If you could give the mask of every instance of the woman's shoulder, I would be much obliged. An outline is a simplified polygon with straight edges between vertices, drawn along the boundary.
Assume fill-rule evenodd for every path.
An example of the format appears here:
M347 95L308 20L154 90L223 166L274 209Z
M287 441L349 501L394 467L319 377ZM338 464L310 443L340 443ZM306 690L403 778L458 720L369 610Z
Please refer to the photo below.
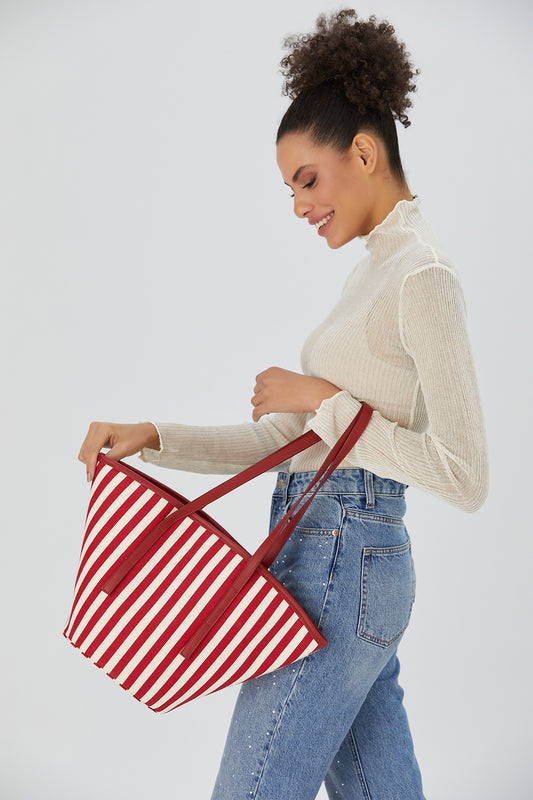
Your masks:
M396 284L399 294L404 303L410 297L417 302L444 307L452 301L464 304L464 299L460 273L454 260L447 249L436 234L432 226L424 216L420 215L413 236L409 238L396 264Z
M397 274L400 284L412 277L426 271L428 279L433 275L438 278L442 271L447 271L460 283L460 274L455 261L450 254L448 250L437 236L432 226L425 218L421 217L420 222L413 236L408 238L396 262Z

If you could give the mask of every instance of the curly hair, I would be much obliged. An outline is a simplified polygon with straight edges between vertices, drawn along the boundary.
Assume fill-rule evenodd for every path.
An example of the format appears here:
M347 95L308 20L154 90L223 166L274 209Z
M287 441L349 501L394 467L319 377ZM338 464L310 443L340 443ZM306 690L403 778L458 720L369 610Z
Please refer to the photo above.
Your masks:
M404 178L399 152L395 118L406 127L411 124L405 111L413 105L408 94L417 90L414 80L421 70L414 69L404 44L396 39L394 27L386 20L379 22L373 14L367 21L359 20L355 9L344 9L332 13L328 19L325 14L318 15L315 33L287 36L282 45L290 51L281 61L281 71L285 78L282 93L289 96L292 101L279 126L276 143L288 132L309 132L317 145L330 144L345 152L349 148L357 132L370 129L380 135L384 142L392 169L400 179Z

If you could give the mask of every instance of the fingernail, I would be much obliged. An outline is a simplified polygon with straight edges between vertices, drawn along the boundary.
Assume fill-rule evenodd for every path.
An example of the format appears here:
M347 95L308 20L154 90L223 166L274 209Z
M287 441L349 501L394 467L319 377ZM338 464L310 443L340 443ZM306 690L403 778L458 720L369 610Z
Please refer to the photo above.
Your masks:
M92 481L92 477L91 473L88 472L87 475L87 481L90 482Z

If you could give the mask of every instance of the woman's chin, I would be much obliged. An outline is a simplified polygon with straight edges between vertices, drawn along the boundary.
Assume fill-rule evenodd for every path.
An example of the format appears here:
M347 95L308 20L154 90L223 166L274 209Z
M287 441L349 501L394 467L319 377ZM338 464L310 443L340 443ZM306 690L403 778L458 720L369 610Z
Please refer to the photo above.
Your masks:
M331 234L326 239L329 249L338 249L347 243L351 239L343 239L335 236Z

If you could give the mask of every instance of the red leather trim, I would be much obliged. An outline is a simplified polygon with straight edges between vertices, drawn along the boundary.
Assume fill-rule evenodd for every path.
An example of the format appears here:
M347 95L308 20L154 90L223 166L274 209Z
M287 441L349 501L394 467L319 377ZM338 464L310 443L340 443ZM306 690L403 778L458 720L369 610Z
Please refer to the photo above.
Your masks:
M188 503L187 499L175 491L137 469L123 462L110 459L101 452L98 459L129 476L148 488L153 490L157 488L157 494L179 507ZM327 645L327 640L300 605L294 601L293 597L290 593L269 571L263 564L259 564L256 571L278 591L301 619L317 641L323 646ZM231 547L233 551L249 562L253 556L215 520L203 511L195 512L190 516L208 530L216 535ZM162 521L167 522L168 518ZM131 570L131 565L127 571Z
M157 489L160 496L172 503L178 510L170 514L149 532L143 540L123 558L117 568L101 587L104 592L111 594L128 573L158 539L177 521L201 511L204 518L212 523L218 532L220 526L202 511L203 507L216 500L238 487L319 441L320 437L313 431L309 431L265 458L215 487L192 501L188 501L161 483L132 467L122 465L122 462L114 462L100 453L97 459L113 465L121 464L124 472L140 482L152 490ZM238 543L230 535L225 533L233 542Z
M205 637L250 578L260 564L271 563L278 554L319 489L355 444L370 420L373 410L368 404L362 403L361 409L325 459L321 467L296 505L298 505L311 488L317 483L316 489L303 506L290 518L294 510L294 505L258 549L248 563L243 566L228 591L189 639L180 652L185 658L191 658Z
M244 559L244 563L233 584L206 619L196 630L181 650L181 654L187 658L192 656L207 634L256 570L268 573L267 568L278 554L319 489L353 447L369 421L373 410L368 404L362 403L360 411L329 453L307 488L302 498L290 510L252 556L228 533L201 509L205 506L255 477L321 440L315 432L309 431L271 455L222 483L190 502L173 490L129 465L109 459L100 453L98 459L110 464L149 488L174 505L177 509L155 526L133 550L126 554L121 562L101 588L109 595L152 546L170 527L181 519L191 516L200 520L203 525L228 542ZM304 504L294 513L296 508L313 487L316 487ZM294 608L294 601L290 593L283 591L284 595Z

